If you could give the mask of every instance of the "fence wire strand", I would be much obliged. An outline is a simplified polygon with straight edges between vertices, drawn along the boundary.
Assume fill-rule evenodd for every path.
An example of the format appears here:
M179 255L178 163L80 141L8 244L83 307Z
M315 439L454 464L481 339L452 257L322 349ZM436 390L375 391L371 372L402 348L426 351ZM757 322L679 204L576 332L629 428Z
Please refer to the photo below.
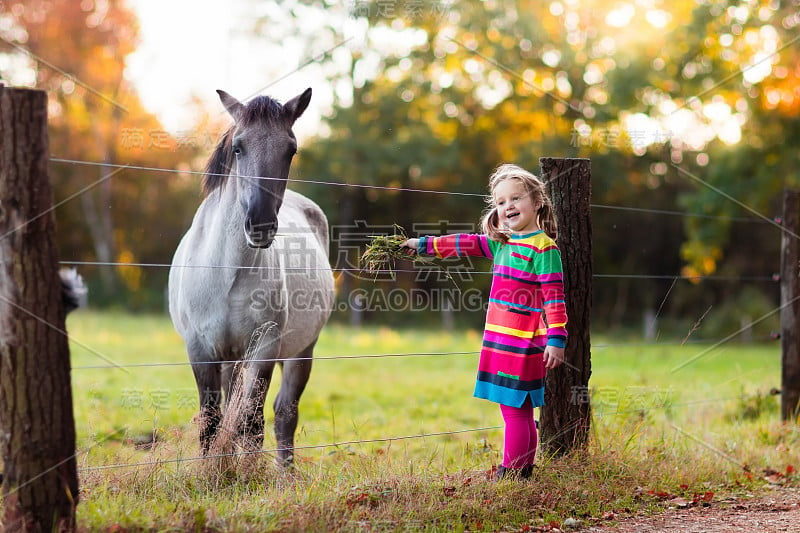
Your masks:
M102 470L148 466L155 466L175 463L190 462L213 459L259 455L276 453L282 450L278 448L272 449L209 455L149 461L133 463L120 463L109 465L102 465L80 469L79 472L85 472ZM323 444L299 446L295 446L292 450L306 450L348 446L364 444L390 442L422 438L443 436L490 430L501 429L503 426L489 426L487 427L427 433L370 439L362 439Z
M58 263L63 266L119 267L154 268L184 268L221 269L265 271L279 270L291 272L310 272L327 271L327 268L313 267L289 267L225 265L173 265L166 263L90 261L65 260ZM644 279L701 281L705 280L728 281L756 281L777 282L781 280L777 273L770 276L715 276L656 274L652 275L644 274L593 274L592 277L598 279ZM422 267L414 269L389 268L380 270L377 274L407 273L438 273L442 271L437 268ZM446 270L450 275L489 275L495 272L490 271L463 269ZM330 268L332 272L346 272L365 273L365 268Z
M592 208L646 213L707 219L768 224L776 224L765 217L737 217L721 215L712 215L701 213L691 213L667 210L624 206L617 206L598 204L589 204ZM396 187L367 184L288 178L290 182L319 185L360 188L396 192L409 192L486 198L486 193L475 193L426 189ZM50 162L67 164L93 166L143 171L203 176L228 177L230 174L208 173L203 171L183 170L155 167L100 162L51 157ZM278 180L283 180L283 178L260 176L234 176L238 178L246 178L271 181Z
M389 353L350 355L334 355L307 357L295 357L264 359L232 360L190 362L189 361L157 363L145 363L90 365L73 366L70 370L92 370L142 368L177 367L201 365L223 365L227 364L238 365L249 363L266 362L280 363L290 361L310 360L314 361L372 359L383 358L403 358L426 357L479 355L480 351L471 351L429 352ZM723 339L696 339L679 342L606 343L598 344L592 344L592 348L597 349L635 347L676 347L692 345L720 345L733 338L729 336ZM772 341L777 340L778 336L763 336L752 340L757 341Z
M290 178L287 180L294 183L360 188L388 191L426 193L459 196L486 197L484 194L450 191L443 191L428 189L405 188L364 184ZM50 158L50 161L59 163L83 165L104 167L156 172L221 177L229 177L229 174L211 173L202 171L180 170L163 168L84 161L58 158ZM283 178L260 176L248 176L235 176L236 178L272 181L288 181Z

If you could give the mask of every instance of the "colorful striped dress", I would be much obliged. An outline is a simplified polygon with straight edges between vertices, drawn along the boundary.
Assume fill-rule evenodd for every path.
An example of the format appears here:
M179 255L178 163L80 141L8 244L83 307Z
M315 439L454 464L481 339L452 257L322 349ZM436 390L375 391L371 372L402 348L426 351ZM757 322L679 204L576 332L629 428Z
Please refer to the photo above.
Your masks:
M462 234L420 238L418 253L437 257L462 256L482 256L493 260L493 276L474 396L510 406L520 408L529 397L534 407L544 405L545 371L543 353L546 345L564 347L567 335L566 326L567 318L564 297L562 266L560 252L556 243L542 230L530 234L515 235L505 244L489 239L486 235Z

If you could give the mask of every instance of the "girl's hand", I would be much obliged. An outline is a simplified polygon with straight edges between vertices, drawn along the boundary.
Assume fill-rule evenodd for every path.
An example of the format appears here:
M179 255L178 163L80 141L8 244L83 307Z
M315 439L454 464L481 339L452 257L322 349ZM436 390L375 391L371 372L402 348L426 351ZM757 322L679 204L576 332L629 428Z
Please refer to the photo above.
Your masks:
M417 238L411 238L401 244L401 248L407 248L406 252L412 255L416 254L418 249L419 239Z
M553 369L560 365L564 362L564 348L557 347L548 345L545 349L543 356L545 367L547 370Z

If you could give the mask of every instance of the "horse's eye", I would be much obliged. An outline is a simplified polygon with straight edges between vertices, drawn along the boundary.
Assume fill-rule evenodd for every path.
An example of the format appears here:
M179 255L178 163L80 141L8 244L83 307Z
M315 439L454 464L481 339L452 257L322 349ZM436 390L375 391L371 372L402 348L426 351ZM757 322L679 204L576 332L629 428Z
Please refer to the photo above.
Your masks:
M233 152L236 156L240 156L242 153L241 147L237 145L236 144L233 148Z

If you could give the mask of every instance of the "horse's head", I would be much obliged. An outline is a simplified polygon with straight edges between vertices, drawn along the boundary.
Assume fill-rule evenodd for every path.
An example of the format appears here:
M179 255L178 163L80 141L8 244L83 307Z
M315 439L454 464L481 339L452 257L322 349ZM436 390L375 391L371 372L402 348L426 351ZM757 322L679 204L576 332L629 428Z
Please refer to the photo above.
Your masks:
M313 91L309 88L283 105L266 96L258 96L245 105L224 91L217 91L224 106L235 122L223 141L230 161L231 177L236 178L237 197L244 214L244 232L247 244L255 248L266 248L271 245L277 232L278 214L285 193L290 166L297 149L297 142L292 130L293 125L306 109Z

